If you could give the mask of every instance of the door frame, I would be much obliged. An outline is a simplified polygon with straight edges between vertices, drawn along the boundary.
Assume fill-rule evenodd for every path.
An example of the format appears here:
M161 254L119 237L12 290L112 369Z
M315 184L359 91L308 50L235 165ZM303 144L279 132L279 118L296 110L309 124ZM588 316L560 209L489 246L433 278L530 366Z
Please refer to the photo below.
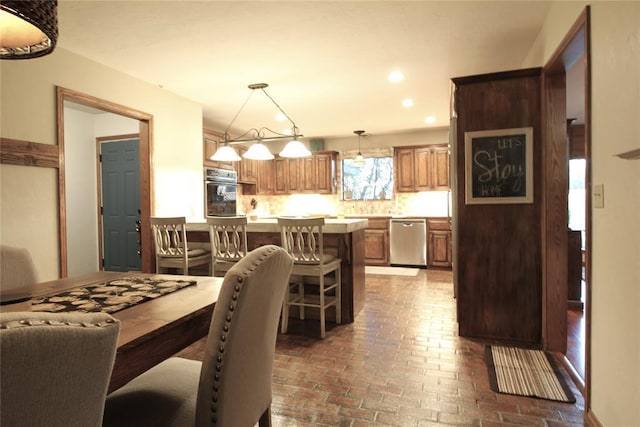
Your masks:
M57 141L59 153L58 185L60 274L61 278L68 277L68 262L67 239L65 179L64 132L64 102L68 101L140 121L139 122L140 165L141 227L142 272L151 272L152 266L151 250L153 246L149 220L151 213L153 186L152 165L151 160L153 144L153 115L135 109L62 87L56 85L56 113Z
M101 150L102 143L115 142L125 140L136 139L140 138L139 134L127 134L123 135L119 135L100 137L96 137L96 156L97 186L97 207L98 239L99 260L104 261L104 236L102 206L104 205L102 201L102 173ZM104 263L99 261L99 270L104 271Z
M566 298L567 288L566 265L563 282L556 280L563 277L552 277L556 271L553 266L558 263L558 254L564 251L562 259L566 260L568 248L557 243L561 241L560 233L566 234L567 224L558 222L567 212L566 200L561 200L557 196L559 191L568 191L559 188L554 181L553 167L559 168L564 167L568 170L568 154L554 152L553 146L562 136L566 141L566 69L576 55L583 52L585 57L584 82L584 128L586 169L585 174L585 229L585 283L586 281L584 314L585 324L585 378L579 378L571 364L565 356L560 359L582 390L585 401L585 413L588 418L590 411L590 395L591 311L592 296L591 291L592 204L591 193L591 90L590 7L586 6L543 69L543 127L545 146L544 163L549 166L545 171L545 207L543 211L543 239L546 239L543 249L544 272L543 276L544 314L543 332L544 346L546 350L566 352L567 338L567 298L557 299L563 289ZM559 324L564 326L562 335L554 331Z

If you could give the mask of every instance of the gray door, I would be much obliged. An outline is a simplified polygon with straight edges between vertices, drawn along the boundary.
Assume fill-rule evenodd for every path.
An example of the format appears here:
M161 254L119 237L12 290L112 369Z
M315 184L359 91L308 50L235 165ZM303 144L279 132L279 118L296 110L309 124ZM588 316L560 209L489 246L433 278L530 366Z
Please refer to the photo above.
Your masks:
M101 143L101 151L103 220L104 270L111 271L141 271L141 257L139 251L139 235L138 231L140 214L139 139L132 139Z

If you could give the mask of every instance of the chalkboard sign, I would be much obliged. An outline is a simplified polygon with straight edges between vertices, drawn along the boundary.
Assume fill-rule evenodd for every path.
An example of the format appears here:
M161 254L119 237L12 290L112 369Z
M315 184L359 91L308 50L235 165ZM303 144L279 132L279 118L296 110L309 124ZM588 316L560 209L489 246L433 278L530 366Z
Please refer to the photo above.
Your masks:
M500 204L533 203L533 149L532 127L522 128L505 129L471 132L465 132L465 200L467 204Z

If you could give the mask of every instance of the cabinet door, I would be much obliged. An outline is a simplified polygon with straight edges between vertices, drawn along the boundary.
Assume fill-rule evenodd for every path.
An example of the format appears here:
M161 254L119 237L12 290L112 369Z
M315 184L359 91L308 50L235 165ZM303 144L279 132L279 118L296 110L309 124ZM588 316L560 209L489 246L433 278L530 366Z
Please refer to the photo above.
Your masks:
M303 174L302 170L303 166L302 159L294 158L287 160L288 171L287 172L288 188L289 194L299 193L302 192L302 180Z
M433 230L428 233L428 249L429 267L440 267L449 268L452 266L451 257L452 252L451 245L451 231L441 230Z
M237 164L238 182L243 183L252 184L256 184L257 180L257 161L250 159L245 159L243 156L242 160L236 163ZM238 146L233 147L238 150L238 152L241 157L247 151L247 147Z
M450 185L449 178L449 150L447 145L433 147L432 161L433 169L432 177L433 179L432 184L433 190L449 190Z
M274 189L273 182L274 182L273 175L274 169L272 160L260 160L256 161L257 167L257 174L256 193L259 195L270 195L274 193Z
M333 155L329 154L317 154L313 156L315 158L316 176L316 191L321 194L331 194L335 193L335 188L334 184L335 176L335 160Z
M274 183L274 194L281 195L288 194L288 176L289 164L288 159L279 157L273 160L274 171L273 175Z
M424 147L414 149L414 191L427 191L432 189L432 151L431 147Z
M300 192L309 193L314 193L316 190L316 173L315 160L313 156L309 157L303 158L301 160L301 168L299 177L302 179L300 181L301 185Z
M366 229L364 234L365 244L365 265L389 265L389 234L388 230Z
M398 192L414 192L414 148L401 148L396 150L396 188Z

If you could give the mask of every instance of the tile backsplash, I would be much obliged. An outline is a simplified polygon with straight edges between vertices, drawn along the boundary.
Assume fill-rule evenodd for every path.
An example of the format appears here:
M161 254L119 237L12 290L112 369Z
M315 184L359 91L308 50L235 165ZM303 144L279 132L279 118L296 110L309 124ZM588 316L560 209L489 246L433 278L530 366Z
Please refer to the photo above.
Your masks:
M238 195L238 214L254 214L260 216L293 215L306 215L321 214L325 215L384 214L433 217L445 217L450 216L450 193L446 191L429 191L414 193L396 193L393 199L360 201L349 200L345 201L341 200L339 195L304 194L281 196L250 196ZM254 212L251 207L251 199L256 199L257 205Z

